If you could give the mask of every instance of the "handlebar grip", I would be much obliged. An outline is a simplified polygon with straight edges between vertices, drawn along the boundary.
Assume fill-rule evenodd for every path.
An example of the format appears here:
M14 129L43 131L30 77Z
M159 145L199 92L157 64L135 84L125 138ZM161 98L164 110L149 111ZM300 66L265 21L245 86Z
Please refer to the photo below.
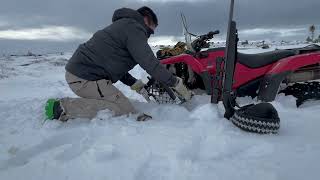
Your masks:
M219 34L220 32L221 31L217 30L212 33L214 34Z
M221 31L217 30L213 32L212 31L213 35L215 35L221 33L219 32Z
M205 34L205 39L212 39L214 35L218 34L221 32L218 30L214 31L215 32L211 31L206 35Z

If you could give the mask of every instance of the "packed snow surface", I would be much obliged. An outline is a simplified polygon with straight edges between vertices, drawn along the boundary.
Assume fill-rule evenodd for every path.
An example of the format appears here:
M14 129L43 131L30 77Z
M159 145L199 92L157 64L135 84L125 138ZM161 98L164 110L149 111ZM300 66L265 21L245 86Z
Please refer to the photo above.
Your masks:
M110 111L101 111L93 120L83 119L71 120L65 123L57 121L44 121L44 106L47 98L75 97L64 80L64 66L71 54L49 54L41 56L19 57L0 57L0 180L23 180L30 179L53 180L89 180L151 180L164 179L168 180L207 179L228 180L232 179L257 180L285 180L318 179L319 175L320 149L320 117L320 102L314 101L308 102L299 108L295 108L295 98L279 95L273 104L278 111L281 121L281 128L279 133L275 135L263 135L251 134L240 130L229 121L223 118L224 109L221 103L217 106L209 103L210 97L206 95L197 95L190 102L183 106L149 104L140 96L121 83L115 85L130 99L137 109L153 116L152 120L145 122L137 122L134 115L129 116L113 117ZM130 72L137 78L141 78L146 81L147 73L137 66ZM242 105L254 101L250 98L237 99ZM259 49L249 49L242 52L259 52Z

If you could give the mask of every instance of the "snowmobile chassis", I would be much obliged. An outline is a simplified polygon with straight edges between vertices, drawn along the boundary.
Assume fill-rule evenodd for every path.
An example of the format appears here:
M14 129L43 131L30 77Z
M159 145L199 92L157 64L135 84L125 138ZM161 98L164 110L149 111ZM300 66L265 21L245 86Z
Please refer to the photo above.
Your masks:
M190 88L203 88L211 97L211 102L216 104L221 100L226 110L224 117L230 119L237 126L247 131L261 133L273 133L277 132L280 126L280 120L277 112L271 104L267 103L253 104L243 107L235 108L236 104L235 99L239 96L256 96L263 102L269 102L274 100L279 91L281 83L293 83L310 81L320 79L320 46L312 45L302 48L278 50L257 54L245 54L237 52L238 36L236 23L233 19L234 0L231 0L226 48L217 48L201 51L202 48L207 46L207 41L220 31L210 32L205 35L200 36L191 44L192 50L177 56L161 58L161 63L165 65L169 68L173 66L176 70L174 73L183 79L185 84ZM181 103L185 101L170 88L156 81L152 81L146 87L152 96L160 103ZM296 94L297 86L290 86L279 92L298 97L297 105L301 105L304 100L311 99L320 99L320 83L316 82L311 83L312 90L306 88L308 82L299 86L299 88L308 90L307 96L301 93ZM189 83L190 74L185 72L191 69L194 74L196 85ZM159 101L164 100L158 97L168 97L162 102Z

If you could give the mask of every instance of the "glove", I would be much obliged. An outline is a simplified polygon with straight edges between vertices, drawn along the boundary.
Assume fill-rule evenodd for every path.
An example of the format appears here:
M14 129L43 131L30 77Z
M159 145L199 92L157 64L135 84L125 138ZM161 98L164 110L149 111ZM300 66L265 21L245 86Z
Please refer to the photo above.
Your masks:
M140 80L137 80L130 88L135 91L139 93L140 90L144 88L145 84Z
M192 96L191 90L190 92L184 84L183 85L183 80L181 78L177 77L176 76L177 81L174 87L172 87L175 91L187 101L191 99L191 94Z
M139 94L143 96L149 103L150 101L149 95L148 91L144 88L145 84L140 80L137 80L130 88L135 91Z

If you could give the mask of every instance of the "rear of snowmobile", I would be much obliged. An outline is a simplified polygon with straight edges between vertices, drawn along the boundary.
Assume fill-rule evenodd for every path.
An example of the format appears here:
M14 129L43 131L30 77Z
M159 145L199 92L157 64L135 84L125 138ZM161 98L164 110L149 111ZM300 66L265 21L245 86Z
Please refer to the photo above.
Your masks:
M287 51L295 53L295 55L282 59L274 64L269 69L260 82L258 99L268 102L273 101L278 93L283 93L286 95L292 95L297 98L296 105L299 106L305 101L310 99L319 100L320 98L320 47L316 45L310 45L303 48L289 49L285 50Z

